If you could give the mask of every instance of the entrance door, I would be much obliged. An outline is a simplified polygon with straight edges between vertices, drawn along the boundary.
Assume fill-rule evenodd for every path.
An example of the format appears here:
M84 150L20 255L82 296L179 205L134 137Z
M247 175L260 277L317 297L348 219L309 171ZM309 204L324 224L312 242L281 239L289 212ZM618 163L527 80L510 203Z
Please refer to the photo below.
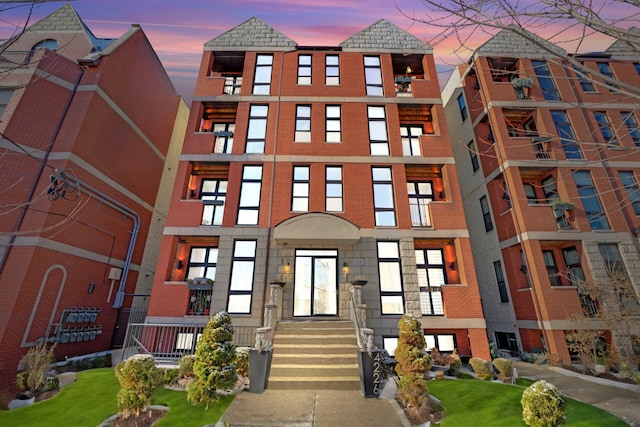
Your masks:
M337 250L296 250L294 285L294 316L337 316Z

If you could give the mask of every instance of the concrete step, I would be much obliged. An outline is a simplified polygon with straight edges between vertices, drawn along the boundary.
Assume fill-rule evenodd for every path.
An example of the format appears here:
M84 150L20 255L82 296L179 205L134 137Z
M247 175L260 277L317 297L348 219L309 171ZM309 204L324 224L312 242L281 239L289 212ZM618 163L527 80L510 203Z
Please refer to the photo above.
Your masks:
M320 377L285 377L287 378L270 376L268 383L268 388L275 390L360 390L360 381L359 376L333 377L332 378Z
M357 358L356 360L352 354L299 354L292 353L290 354L273 354L272 365L277 364L299 364L303 363L311 365L325 365L330 366L357 363Z
M274 346L274 358L276 354L338 354L350 355L355 358L355 354L357 346L356 345L334 344L306 344L302 345L294 344L278 344Z
M354 329L353 321L347 320L342 320L336 321L322 320L314 321L279 321L277 327L277 331L291 329L308 329L312 330L323 329Z
M277 334L273 341L274 345L283 344L295 344L299 345L316 344L339 344L349 346L357 345L357 340L353 334L320 335L282 334Z
M320 377L327 378L346 377L350 376L355 377L359 376L358 365L339 365L342 367L332 366L308 365L302 365L272 364L270 371L270 376L273 377L283 378L294 377Z

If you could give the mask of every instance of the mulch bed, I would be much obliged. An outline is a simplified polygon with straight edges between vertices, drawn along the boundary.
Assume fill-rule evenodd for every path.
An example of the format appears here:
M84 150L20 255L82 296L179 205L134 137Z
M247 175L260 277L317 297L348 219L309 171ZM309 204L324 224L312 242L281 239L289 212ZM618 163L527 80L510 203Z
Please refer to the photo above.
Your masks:
M145 412L141 412L139 416L133 415L123 419L121 415L119 415L102 425L104 426L117 427L150 427L167 414L167 410L149 409Z

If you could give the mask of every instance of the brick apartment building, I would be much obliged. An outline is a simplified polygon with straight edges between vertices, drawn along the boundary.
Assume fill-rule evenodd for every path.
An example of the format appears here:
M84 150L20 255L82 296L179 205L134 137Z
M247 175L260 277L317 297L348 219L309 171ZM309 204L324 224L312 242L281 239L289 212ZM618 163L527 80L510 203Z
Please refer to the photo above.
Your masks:
M3 185L0 194L0 330L0 389L3 395L12 394L20 357L42 339L57 343L57 359L107 350L123 338L116 333L126 321L125 311L132 305L133 293L149 294L167 203L158 191L161 186L171 187L189 110L175 90L143 31L135 24L117 40L96 38L68 3L31 26L15 40L5 42L0 59L0 93L2 112L0 123L0 175Z
M431 47L383 19L335 46L302 46L255 17L206 42L146 319L148 323L204 325L210 313L226 310L237 329L261 327L270 297L270 284L284 284L278 316L287 321L304 320L349 319L351 286L363 282L362 303L366 304L366 325L374 331L374 345L394 350L398 334L397 323L402 313L411 313L422 321L428 345L447 352L457 348L461 355L489 358L487 337L463 205ZM165 352L192 351L196 341L183 335L164 339Z
M640 177L640 132L637 125L638 96L625 94L624 85L640 88L640 52L619 40L603 53L572 56L593 71L618 80L619 84L588 73L578 73L567 59L560 59L552 51L567 56L563 50L527 32L523 37L505 28L478 48L469 62L454 72L443 93L453 150L458 170L490 340L494 340L499 348L514 352L545 348L568 362L570 357L565 338L566 331L587 326L575 316L593 317L601 310L616 310L616 306L637 307L640 282L640 262L637 237L640 224L640 195L637 182ZM598 298L583 291L585 283L595 284L606 293L611 286L610 272L615 272L626 278L627 285L615 299ZM613 336L618 351L630 351L629 336ZM639 335L638 323L632 325L631 335Z

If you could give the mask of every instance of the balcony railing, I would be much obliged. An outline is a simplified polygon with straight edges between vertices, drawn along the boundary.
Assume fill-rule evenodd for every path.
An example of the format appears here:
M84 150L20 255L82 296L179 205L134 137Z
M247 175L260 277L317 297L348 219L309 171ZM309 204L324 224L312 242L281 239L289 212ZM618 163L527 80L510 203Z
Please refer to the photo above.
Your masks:
M205 324L173 324L151 323L132 323L128 326L123 348L123 360L135 354L143 353L152 355L157 362L164 363L177 364L182 357L186 355L194 354L198 340L202 334ZM250 326L234 326L234 333L232 343L236 346L252 346L254 342L256 327Z
M551 138L546 137L533 136L531 140L533 147L535 153L536 159L553 159L551 145Z

